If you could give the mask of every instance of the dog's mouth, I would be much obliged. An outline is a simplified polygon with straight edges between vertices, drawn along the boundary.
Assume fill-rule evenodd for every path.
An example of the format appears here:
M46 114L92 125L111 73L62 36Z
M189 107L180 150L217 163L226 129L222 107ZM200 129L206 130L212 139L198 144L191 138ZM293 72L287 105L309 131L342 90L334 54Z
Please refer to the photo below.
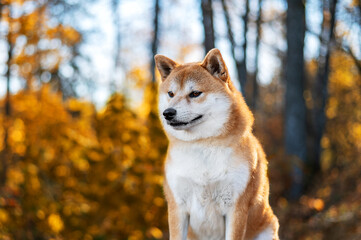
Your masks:
M199 115L199 116L195 118L188 122L174 121L175 120L169 121L166 122L173 127L180 127L189 125L196 122L198 120L202 118L203 116L204 115Z

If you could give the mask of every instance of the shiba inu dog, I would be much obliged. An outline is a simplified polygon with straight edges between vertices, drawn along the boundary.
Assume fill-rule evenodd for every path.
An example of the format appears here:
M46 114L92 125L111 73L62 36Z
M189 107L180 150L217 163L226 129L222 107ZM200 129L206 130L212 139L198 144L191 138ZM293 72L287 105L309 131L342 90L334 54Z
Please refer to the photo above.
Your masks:
M226 65L218 49L212 49L202 62L182 64L178 64L165 56L159 55L155 56L156 65L160 73L162 81L160 85L159 110L162 124L170 141L165 166L165 175L164 190L168 206L170 240L196 239L213 240L223 239L230 240L252 239L265 240L278 239L278 221L269 204L269 184L267 174L267 161L261 145L252 133L253 116L243 99L241 93L235 88L230 79Z

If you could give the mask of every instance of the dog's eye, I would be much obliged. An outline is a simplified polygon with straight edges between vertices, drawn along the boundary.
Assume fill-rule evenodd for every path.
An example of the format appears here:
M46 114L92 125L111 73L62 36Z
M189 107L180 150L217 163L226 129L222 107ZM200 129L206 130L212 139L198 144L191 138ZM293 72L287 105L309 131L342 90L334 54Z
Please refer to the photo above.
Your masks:
M189 97L194 98L198 97L203 93L199 91L194 91L190 93L189 96Z
M173 98L174 97L174 93L171 91L168 92L169 97Z

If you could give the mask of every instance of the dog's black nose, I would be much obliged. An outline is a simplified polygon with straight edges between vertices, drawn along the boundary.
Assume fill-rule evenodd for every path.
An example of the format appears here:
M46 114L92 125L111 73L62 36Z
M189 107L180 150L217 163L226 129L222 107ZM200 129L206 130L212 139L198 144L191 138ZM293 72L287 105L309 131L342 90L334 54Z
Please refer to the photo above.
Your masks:
M174 108L170 108L166 109L163 113L163 114L166 120L171 120L175 117L177 112L176 111Z

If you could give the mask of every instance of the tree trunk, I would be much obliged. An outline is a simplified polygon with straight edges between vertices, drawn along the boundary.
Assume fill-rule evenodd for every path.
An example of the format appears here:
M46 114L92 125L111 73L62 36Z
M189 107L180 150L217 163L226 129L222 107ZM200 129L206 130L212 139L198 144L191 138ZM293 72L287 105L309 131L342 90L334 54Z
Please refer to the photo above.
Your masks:
M358 69L359 74L361 74L361 61L357 58L355 54L349 46L341 46L343 44L337 44L340 45L340 47L339 48L346 53L350 55L353 60L355 65Z
M246 61L246 55L243 56L243 60L239 60L236 56L236 51L237 47L232 29L232 23L229 14L229 10L227 5L226 0L221 0L223 10L226 22L228 39L229 39L231 46L231 51L236 67L237 72L237 76L241 86L241 90L244 97L245 97L245 90L244 92L245 86L247 73L245 59ZM247 26L249 11L249 3L247 8L246 6L246 12L244 16L243 17L244 22L245 30L245 36L247 31ZM247 42L246 37L244 37L244 41L242 46L244 54L246 54L245 48L246 50L247 48Z
M300 197L303 192L303 185L304 177L303 166L305 166L307 150L306 143L306 111L305 102L303 97L304 83L304 56L303 52L305 32L305 7L303 1L288 0L287 19L287 42L288 46L287 55L286 80L286 94L285 99L286 103L285 110L285 146L286 154L290 157L292 166L292 183L289 195L290 199L296 199Z
M8 34L7 33L8 50L7 54L8 54L7 66L6 77L6 90L5 103L4 132L4 148L2 154L1 153L2 163L1 161L2 166L0 180L0 185L5 183L6 179L6 175L9 162L10 155L9 142L8 144L9 130L9 126L11 114L10 88L11 78L11 64L13 51L12 36L11 28L9 27ZM10 26L11 12L11 8L9 5L9 26Z
M204 34L204 45L205 51L206 53L215 47L215 38L213 22L213 17L212 0L201 0L201 7L203 20Z
M239 60L237 59L236 54L236 49L237 47L235 42L233 33L232 29L232 24L230 19L228 7L226 1L227 0L221 0L223 10L226 22L228 39L229 39L231 46L231 53L236 65L237 73L239 81L240 81L241 77L241 65ZM240 83L241 85L241 82Z
M314 138L314 142L315 146L313 150L311 158L312 160L312 172L317 173L320 169L320 157L322 149L321 146L321 141L324 131L326 122L325 109L328 96L328 88L329 66L329 62L331 50L334 38L335 16L336 10L337 0L331 0L328 2L329 6L325 7L326 1L323 2L323 12L329 12L331 17L328 21L326 17L324 17L322 26L321 37L320 50L318 62L318 69L317 73L315 86L314 91L314 116L313 120Z
M243 96L246 98L246 94L245 89L247 81L247 38L248 28L249 10L250 12L249 4L249 0L246 0L246 6L245 13L242 18L243 22L244 30L244 37L242 46L243 52L243 59L240 64L240 76L241 88Z
M155 75L155 64L154 55L156 55L157 54L159 41L158 39L159 29L159 10L160 12L159 0L155 0L154 17L153 25L154 29L153 35L152 46L152 61L151 66L152 80L153 84L156 80Z
M121 57L121 41L120 22L120 14L119 10L120 0L112 0L111 5L113 13L113 20L115 28L115 32L116 36L115 42L114 69L114 76L112 80L111 87L112 91L114 91L116 86L116 82L118 79L119 75L119 69L121 65L121 61L120 63Z
M261 6L262 4L262 0L258 0L258 13L256 23L256 30L257 34L256 39L255 60L255 70L253 76L252 85L252 92L253 90L252 96L251 107L254 111L257 107L258 95L259 91L258 78L258 73L259 57L259 53L261 34L261 30L262 14L262 10Z

